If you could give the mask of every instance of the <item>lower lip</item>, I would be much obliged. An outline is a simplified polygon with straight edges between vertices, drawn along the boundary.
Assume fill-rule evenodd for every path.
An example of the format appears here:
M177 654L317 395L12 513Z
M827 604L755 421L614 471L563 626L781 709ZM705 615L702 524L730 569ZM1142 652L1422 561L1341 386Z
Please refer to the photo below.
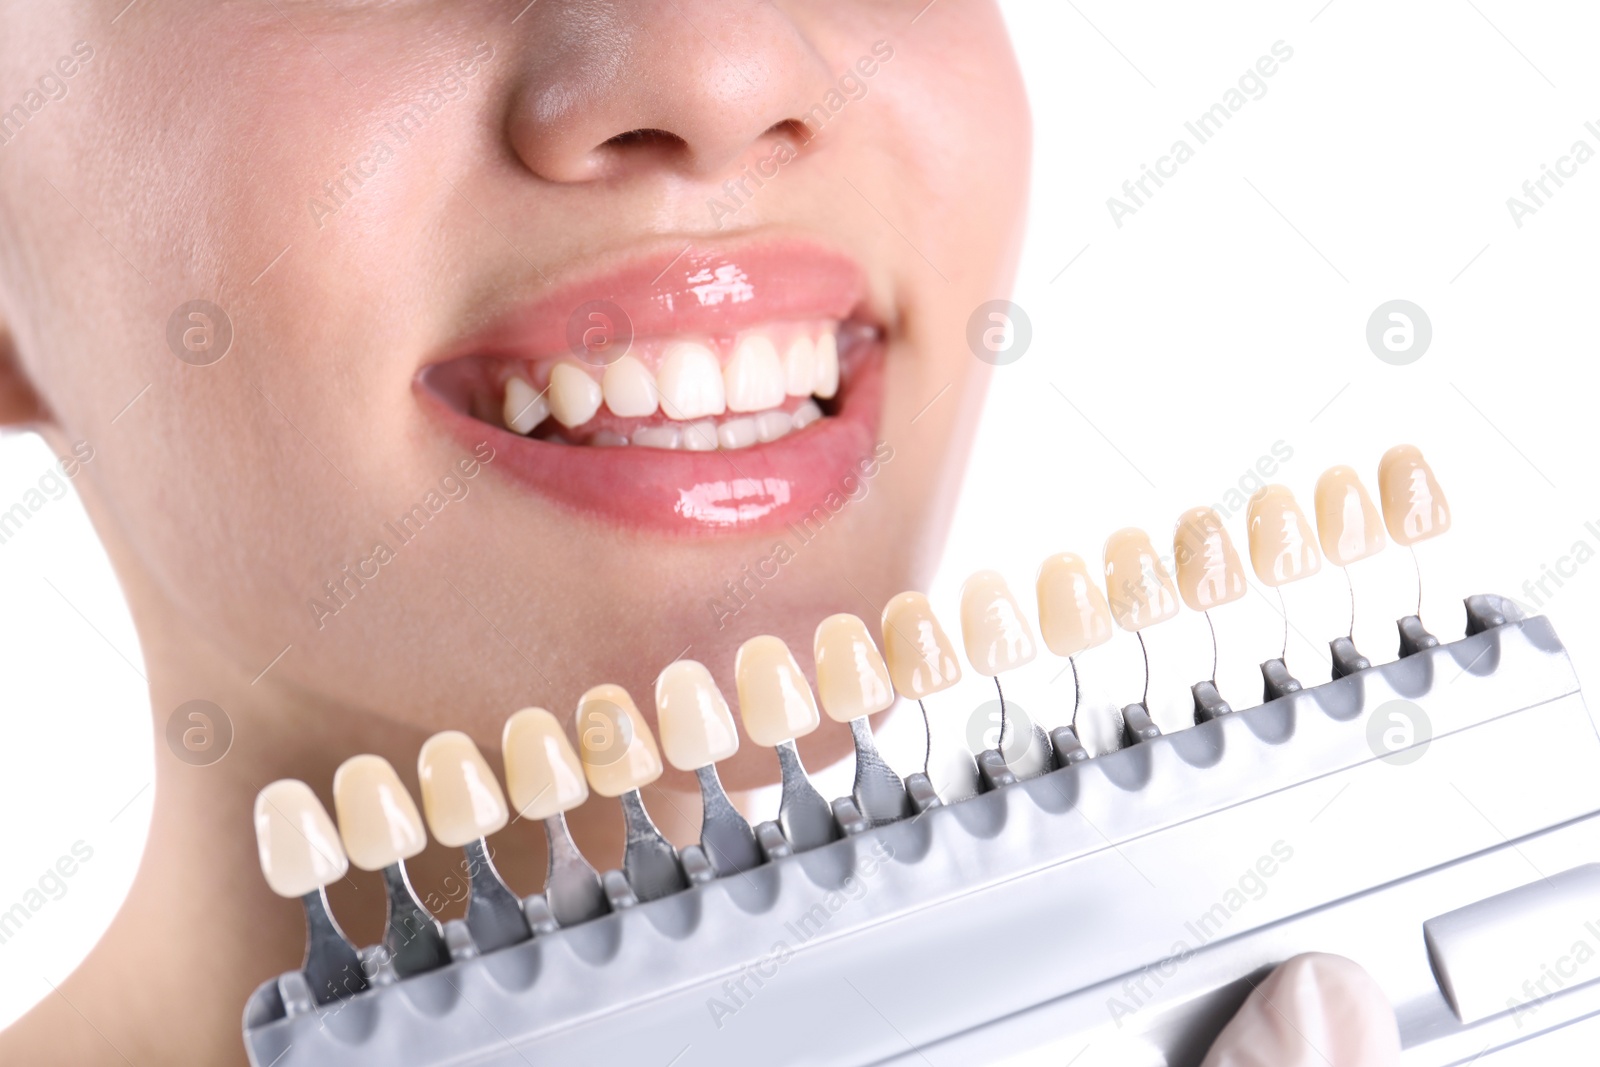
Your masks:
M444 422L449 433L469 449L486 439L497 452L492 467L536 493L566 508L630 529L681 536L721 536L762 532L786 526L858 491L874 449L883 391L883 347L877 343L856 365L840 398L839 411L773 442L730 451L687 452L630 446L614 447L571 446L522 437L459 412L425 387L418 388L425 409Z

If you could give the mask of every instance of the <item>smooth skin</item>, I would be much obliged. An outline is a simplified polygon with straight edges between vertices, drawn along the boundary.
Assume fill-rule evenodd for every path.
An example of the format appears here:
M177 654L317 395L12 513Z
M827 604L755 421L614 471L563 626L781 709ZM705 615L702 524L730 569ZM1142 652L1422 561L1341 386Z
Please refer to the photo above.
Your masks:
M234 748L215 766L190 767L160 745L151 837L130 899L88 961L0 1038L0 1061L33 1064L242 1063L239 1009L257 982L298 964L303 933L298 907L269 894L257 868L250 816L255 791L279 776L309 781L326 803L337 764L362 751L387 757L415 791L415 752L433 731L461 728L494 754L503 718L530 703L565 710L596 681L620 682L638 698L687 643L731 692L733 653L744 638L767 631L805 649L817 620L839 611L872 615L892 593L925 584L941 547L989 372L964 341L970 309L1009 290L1022 232L1031 133L1026 100L1002 20L992 2L900 0L564 2L560 0L141 0L0 0L0 108L23 99L29 117L0 147L0 422L37 431L62 456L86 440L95 452L74 483L117 569L143 644L157 734L173 708L198 696L223 706L235 726ZM655 539L557 508L487 465L443 515L344 610L318 627L307 600L465 456L420 409L414 380L427 355L476 329L475 308L580 274L610 258L751 234L818 238L859 260L889 330L879 436L895 450L870 489L725 628L716 625L705 598L768 548L767 538ZM812 143L732 217L708 210L726 180L771 149L880 40L895 53ZM225 307L235 334L229 354L203 368L175 358L165 335L174 308L199 298ZM357 941L376 941L383 911L379 883L354 876L332 888L336 912ZM459 856L434 844L410 865L417 886L447 916L460 913ZM541 883L539 827L518 823L496 840L500 869L524 893ZM573 829L598 866L616 864L621 823L613 803L594 799L573 815ZM676 840L694 836L693 779L672 774L646 799ZM372 150L406 106L443 86L449 94L422 129L378 164ZM721 771L735 789L771 776L767 755L751 745ZM846 755L849 734L824 729L801 745L816 767ZM333 213L312 207L350 166L367 175Z

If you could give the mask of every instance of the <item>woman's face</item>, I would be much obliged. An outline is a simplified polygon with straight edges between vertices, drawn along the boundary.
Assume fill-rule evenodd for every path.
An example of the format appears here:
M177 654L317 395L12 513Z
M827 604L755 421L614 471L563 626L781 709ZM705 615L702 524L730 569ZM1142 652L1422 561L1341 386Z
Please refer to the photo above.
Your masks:
M470 731L492 745L508 712L535 703L567 715L589 685L621 682L648 712L655 673L677 656L703 660L731 691L733 651L760 632L784 637L809 672L813 627L833 611L875 617L889 595L925 580L943 534L988 369L966 340L974 308L1008 292L1026 195L1029 118L1000 15L990 3L912 0L584 0L159 0L0 1L0 339L17 371L5 401L14 414L36 393L46 436L63 453L82 441L94 452L75 480L122 573L140 623L230 665L286 699ZM836 346L841 370L833 392L827 350Z

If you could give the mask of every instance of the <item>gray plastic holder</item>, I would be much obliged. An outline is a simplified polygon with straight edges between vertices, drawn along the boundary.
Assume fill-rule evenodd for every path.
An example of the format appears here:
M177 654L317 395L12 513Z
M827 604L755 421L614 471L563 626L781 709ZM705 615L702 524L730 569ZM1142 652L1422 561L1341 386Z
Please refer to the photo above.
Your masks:
M1268 968L1301 951L1338 951L1368 968L1397 1009L1409 1064L1455 1063L1600 1009L1600 983L1575 985L1514 1020L1509 1011L1466 1025L1439 991L1422 933L1424 921L1528 882L1531 862L1549 874L1600 857L1600 744L1566 654L1547 620L1509 618L1463 639L1083 760L879 827L857 828L836 842L718 880L356 995L333 1005L287 1004L295 975L263 984L245 1009L244 1042L256 1067L618 1065L874 1064L979 1063L1032 1053L1063 1064L1092 1049L1084 1062L1198 1064L1212 1037ZM1392 716L1410 716L1409 743L1388 748Z

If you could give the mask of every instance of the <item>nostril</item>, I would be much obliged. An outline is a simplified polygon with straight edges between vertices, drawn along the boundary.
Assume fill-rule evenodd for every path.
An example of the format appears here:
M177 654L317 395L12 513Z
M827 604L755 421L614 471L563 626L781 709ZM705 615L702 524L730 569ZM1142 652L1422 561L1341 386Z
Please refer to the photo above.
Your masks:
M775 123L765 131L763 136L769 138L775 138L787 141L794 147L798 148L808 143L812 138L812 133L803 120L791 118Z
M667 149L677 151L686 148L687 144L682 137L665 130L650 128L640 128L618 134L610 138L599 146L603 150L609 149L624 150L641 147Z

